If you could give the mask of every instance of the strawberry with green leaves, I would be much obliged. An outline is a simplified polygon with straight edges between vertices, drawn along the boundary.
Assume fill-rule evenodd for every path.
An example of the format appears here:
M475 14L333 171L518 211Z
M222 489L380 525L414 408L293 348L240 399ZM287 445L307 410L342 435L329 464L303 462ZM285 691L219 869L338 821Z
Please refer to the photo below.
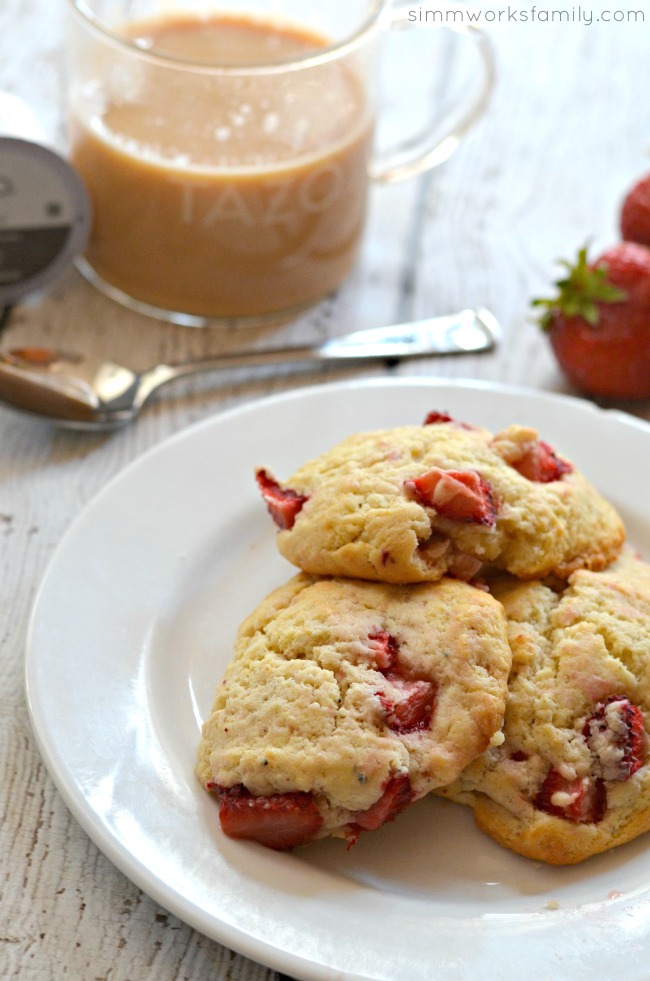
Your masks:
M540 311L540 325L548 334L555 356L568 379L577 387L589 395L612 398L641 399L650 398L650 249L637 243L623 242L610 248L592 263L588 261L586 247L580 250L575 264L563 262L567 274L556 283L557 295L549 299L535 299L532 304Z

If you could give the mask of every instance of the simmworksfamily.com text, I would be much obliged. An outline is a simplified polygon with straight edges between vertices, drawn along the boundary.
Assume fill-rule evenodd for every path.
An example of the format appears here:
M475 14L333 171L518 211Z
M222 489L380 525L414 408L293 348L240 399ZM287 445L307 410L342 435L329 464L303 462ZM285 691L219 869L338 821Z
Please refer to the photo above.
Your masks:
M563 8L549 8L539 7L534 4L528 7L520 7L508 6L500 8L481 9L476 7L432 8L418 7L408 11L409 22L432 25L453 23L458 24L476 25L483 23L580 23L588 26L594 23L645 23L646 17L644 10L632 10L614 9L594 11L589 8L578 6Z

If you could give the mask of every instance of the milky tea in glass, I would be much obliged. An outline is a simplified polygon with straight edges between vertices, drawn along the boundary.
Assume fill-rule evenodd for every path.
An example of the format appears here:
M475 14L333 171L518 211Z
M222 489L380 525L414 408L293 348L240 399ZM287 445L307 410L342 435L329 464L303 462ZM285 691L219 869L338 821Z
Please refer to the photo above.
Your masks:
M350 272L356 258L365 221L369 162L375 112L373 75L378 21L385 0L272 1L252 12L246 2L232 0L227 9L181 0L70 0L70 155L86 184L93 204L93 229L80 268L94 283L125 304L180 322L235 318L256 322L286 319L333 291Z

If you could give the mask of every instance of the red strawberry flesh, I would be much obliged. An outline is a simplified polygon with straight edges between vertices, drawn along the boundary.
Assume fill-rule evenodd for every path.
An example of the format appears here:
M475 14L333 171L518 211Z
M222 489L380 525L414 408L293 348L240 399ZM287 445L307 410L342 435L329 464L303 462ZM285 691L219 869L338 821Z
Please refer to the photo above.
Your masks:
M296 517L308 499L305 495L300 494L289 488L284 488L263 469L257 469L256 474L256 479L258 486L267 505L268 510L276 524L282 530L289 530L293 527Z
M379 629L369 634L370 648L374 655L377 668L392 686L390 692L382 690L376 693L385 712L387 726L398 734L404 734L425 728L429 726L435 705L436 685L428 679L421 679L407 676L399 661L400 648L396 638L384 629Z
M624 293L624 300L633 302L647 308L650 304L650 251L646 246L631 242L622 242L604 251L592 264L592 268L598 268L605 269L608 281Z
M641 710L635 706L624 696L613 696L602 703L598 704L594 713L585 724L583 732L592 753L599 761L604 779L614 781L626 781L644 764L644 719Z
M408 774L398 777L392 778L387 784L380 799L368 809L354 814L353 826L365 830L376 830L385 823L392 820L412 802L414 796L410 784Z
M253 840L275 850L284 850L310 842L317 836L322 824L322 817L311 793L293 792L263 796L253 796L241 785L231 788L214 787L213 792L218 796L220 821L223 832L232 838Z
M604 816L607 804L605 787L603 780L586 777L570 780L562 776L558 770L551 768L533 801L534 806L545 813L577 823L599 823Z
M389 695L385 692L379 692L380 701L386 713L386 721L389 728L399 734L406 734L429 727L435 704L436 687L431 681L406 679L393 674L387 674L387 679L397 692L397 698L392 691Z
M399 654L399 646L395 638L385 630L379 629L368 635L371 643L371 648L374 654L378 670L384 673L396 667Z
M509 461L511 466L524 477L533 482L547 483L559 480L564 474L572 472L573 468L569 463L559 458L549 444L540 440L529 447L519 459L514 461Z
M624 240L650 246L650 173L637 182L626 195L621 210L621 233Z
M452 417L448 412L434 411L429 412L424 420L423 425L430 425L444 423L452 423L461 428L471 430L476 427L464 422L460 422Z
M473 470L445 470L438 468L434 468L413 479L405 481L404 485L407 495L424 506L433 508L441 516L455 521L478 524L491 527L496 523L496 508L491 487L487 481L483 479L479 473Z

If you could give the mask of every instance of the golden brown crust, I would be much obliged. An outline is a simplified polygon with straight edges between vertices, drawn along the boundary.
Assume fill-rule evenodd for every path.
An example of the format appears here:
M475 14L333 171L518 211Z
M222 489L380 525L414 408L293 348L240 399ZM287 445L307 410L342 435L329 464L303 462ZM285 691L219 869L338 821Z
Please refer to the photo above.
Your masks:
M650 830L650 799L641 803L638 810L629 814L617 825L609 825L606 830L595 823L579 825L576 833L568 834L565 820L551 815L540 814L532 824L516 818L492 799L484 797L474 801L474 816L478 827L501 845L527 858L556 866L577 864L595 855L631 841L640 835Z

